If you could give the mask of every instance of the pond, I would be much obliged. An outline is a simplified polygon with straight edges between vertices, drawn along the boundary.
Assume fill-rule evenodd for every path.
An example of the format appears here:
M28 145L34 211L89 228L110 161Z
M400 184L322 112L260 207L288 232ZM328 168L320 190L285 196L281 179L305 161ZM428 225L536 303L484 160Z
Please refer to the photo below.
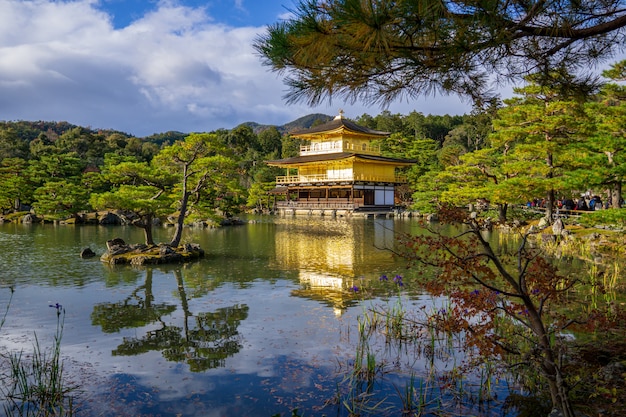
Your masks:
M183 241L200 243L207 257L195 263L152 268L112 267L101 263L97 257L82 260L78 254L87 247L102 255L107 240L118 237L132 243L143 241L141 230L130 227L71 226L0 224L0 308L9 305L0 343L0 349L32 351L35 335L42 346L51 346L58 321L56 305L61 305L63 330L61 349L67 378L81 387L77 394L78 416L288 416L296 408L302 416L347 416L357 411L362 415L398 416L419 396L421 407L435 411L448 410L460 415L503 415L499 402L472 401L472 383L481 384L480 377L467 376L467 401L458 401L435 380L431 386L424 383L435 367L445 371L450 365L443 348L440 355L421 356L415 347L392 346L384 340L361 350L358 325L369 306L404 303L405 308L435 308L440 301L423 296L411 282L415 271L407 270L405 262L392 254L397 235L420 230L415 220L256 217L246 225L213 229L186 229ZM365 354L376 358L374 376L355 378L354 365ZM382 274L403 276L404 287L378 281ZM506 384L491 380L497 397L504 399L508 392ZM160 228L155 231L155 241L168 241L173 229ZM355 287L374 289L368 292L355 291Z

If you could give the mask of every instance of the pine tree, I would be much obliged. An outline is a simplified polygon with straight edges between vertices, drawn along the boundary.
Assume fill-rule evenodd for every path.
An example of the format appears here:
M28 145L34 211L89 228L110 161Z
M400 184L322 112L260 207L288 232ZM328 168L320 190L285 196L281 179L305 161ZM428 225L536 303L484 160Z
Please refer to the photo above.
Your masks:
M505 101L506 106L499 111L494 123L494 132L491 136L492 147L499 149L503 156L501 169L506 181L500 185L507 188L519 199L545 198L546 217L551 220L556 207L557 193L569 192L573 190L585 190L587 186L585 172L583 149L581 145L589 131L590 125L584 109L584 101L575 95L570 95L557 88L540 84L538 77L528 76L529 85L513 90L520 96ZM575 83L574 79L565 73L557 76L569 79L563 83Z
M596 101L587 103L587 110L594 119L597 127L595 134L588 143L590 149L596 156L595 163L589 168L593 171L597 186L609 188L608 197L612 208L621 208L623 182L626 177L626 86L615 83L609 83L603 87ZM626 61L622 61L613 65L610 70L605 71L602 75L614 81L626 81Z

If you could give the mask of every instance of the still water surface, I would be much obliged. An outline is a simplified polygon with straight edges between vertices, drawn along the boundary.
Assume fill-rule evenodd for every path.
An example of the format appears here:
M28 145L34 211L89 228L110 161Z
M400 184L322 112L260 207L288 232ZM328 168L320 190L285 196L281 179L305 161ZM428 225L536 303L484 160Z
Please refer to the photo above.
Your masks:
M0 307L9 304L11 286L15 289L0 343L2 348L31 350L35 332L42 346L50 346L57 322L56 309L49 306L60 303L65 311L62 351L68 377L81 386L79 416L255 416L290 415L294 407L307 416L348 416L348 406L358 401L344 390L345 382L356 353L358 319L369 305L392 303L399 292L381 286L379 276L401 274L404 278L403 297L408 308L434 304L411 286L412 272L386 248L394 248L398 233L412 233L420 228L413 220L301 218L263 217L248 225L215 229L186 229L183 241L199 243L206 252L205 259L191 264L152 268L112 267L101 263L98 258L80 259L79 252L88 247L102 255L107 240L118 236L131 243L143 241L141 230L130 227L79 227L10 224L0 225ZM428 368L421 358L406 351L391 352L384 344L374 348L378 362L387 364L372 390L362 393L361 402L366 394L369 404L379 404L369 415L401 415L401 392ZM171 229L156 229L155 241L169 241ZM368 293L351 291L354 286L374 289ZM439 410L441 400L430 398Z

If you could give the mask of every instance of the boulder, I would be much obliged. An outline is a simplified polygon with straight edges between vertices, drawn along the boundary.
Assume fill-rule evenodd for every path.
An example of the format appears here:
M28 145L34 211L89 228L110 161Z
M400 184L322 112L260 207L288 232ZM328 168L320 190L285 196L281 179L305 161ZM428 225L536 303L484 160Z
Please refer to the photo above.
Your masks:
M549 226L550 222L548 218L546 217L542 217L539 221L537 225L538 228L543 229Z
M98 222L101 225L118 225L122 224L122 222L119 216L113 213L109 212L107 212L99 217Z
M559 236L563 235L564 229L565 231L565 226L562 219L559 218L554 222L552 226L552 230L554 235Z
M184 252L186 252L190 253L195 252L202 251L202 250L199 244L185 243L182 248Z
M159 245L159 253L161 256L165 256L174 254L175 253L174 249L170 246L165 245L161 245L160 247Z
M22 223L26 224L30 224L37 221L38 220L36 216L30 213L29 213L25 215L24 216L22 219Z
M123 253L129 252L131 249L122 238L114 238L106 242L107 250L111 255L115 255Z
M82 258L90 258L95 256L96 255L94 251L89 248L86 248L81 251L80 256Z

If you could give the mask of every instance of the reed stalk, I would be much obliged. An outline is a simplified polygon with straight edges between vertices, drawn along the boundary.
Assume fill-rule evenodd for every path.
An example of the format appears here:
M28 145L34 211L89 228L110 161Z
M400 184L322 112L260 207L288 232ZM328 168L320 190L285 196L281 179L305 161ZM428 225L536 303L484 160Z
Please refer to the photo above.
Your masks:
M2 371L2 378L3 407L6 416L33 417L70 417L75 415L76 411L72 393L78 388L66 384L61 356L61 343L65 311L58 304L54 306L57 310L57 325L52 349L43 349L35 333L32 355L27 355L22 351L5 354L4 358L8 369Z

